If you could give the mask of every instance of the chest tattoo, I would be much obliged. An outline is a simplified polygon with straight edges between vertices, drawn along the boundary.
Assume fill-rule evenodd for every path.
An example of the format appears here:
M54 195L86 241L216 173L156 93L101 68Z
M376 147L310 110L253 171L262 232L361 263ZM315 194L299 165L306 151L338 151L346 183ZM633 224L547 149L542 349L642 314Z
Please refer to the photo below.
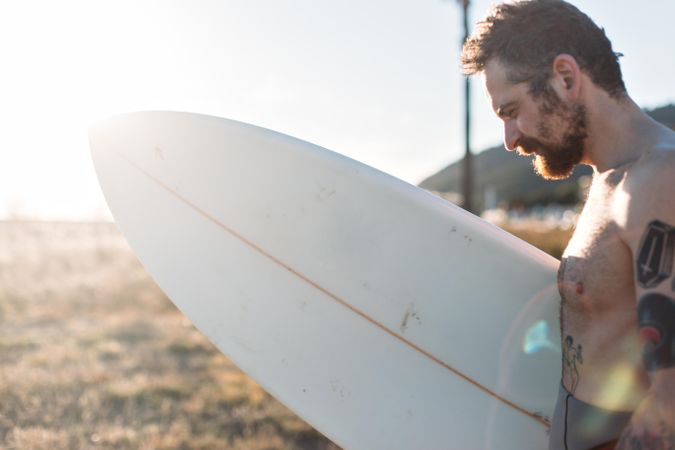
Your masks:
M578 365L583 363L582 345L578 344L575 347L573 337L568 335L565 339L562 350L563 364L563 375L565 383L564 383L568 388L570 393L574 394L579 382L579 370Z

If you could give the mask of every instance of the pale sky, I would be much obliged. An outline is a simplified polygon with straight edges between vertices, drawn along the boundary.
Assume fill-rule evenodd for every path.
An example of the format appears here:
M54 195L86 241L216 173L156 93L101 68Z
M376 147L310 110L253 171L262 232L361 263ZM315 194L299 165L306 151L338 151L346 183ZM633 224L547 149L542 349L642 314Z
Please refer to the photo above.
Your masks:
M88 219L105 217L106 210L89 157L87 127L92 121L119 112L142 110L181 110L227 117L280 131L342 153L414 184L463 155L463 90L458 61L461 32L460 9L456 0L50 0L2 0L0 8L0 218ZM641 106L654 107L675 101L675 22L675 0L572 0L606 30L616 50L626 54L621 63L629 93ZM473 141L475 152L501 142L501 126L490 110L479 78L473 83L474 111ZM472 22L484 16L491 1L472 1Z

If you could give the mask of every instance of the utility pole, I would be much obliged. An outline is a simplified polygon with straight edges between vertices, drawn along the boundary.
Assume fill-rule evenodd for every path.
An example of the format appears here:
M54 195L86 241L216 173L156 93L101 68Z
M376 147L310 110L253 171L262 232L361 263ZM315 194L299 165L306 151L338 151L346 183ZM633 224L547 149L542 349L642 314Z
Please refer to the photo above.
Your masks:
M470 78L464 75L465 105L465 154L463 162L463 174L462 178L463 200L462 208L470 212L475 212L472 202L473 190L473 160L471 150L470 132L471 128L470 99ZM469 26L468 11L470 0L456 0L463 6L463 14L464 36L462 40L462 46L469 36Z

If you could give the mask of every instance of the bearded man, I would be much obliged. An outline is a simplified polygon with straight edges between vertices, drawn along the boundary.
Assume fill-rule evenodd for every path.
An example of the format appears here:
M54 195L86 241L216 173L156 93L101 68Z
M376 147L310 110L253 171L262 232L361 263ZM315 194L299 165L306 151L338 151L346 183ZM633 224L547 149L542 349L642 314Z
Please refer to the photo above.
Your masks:
M464 45L462 64L466 75L481 74L495 113L503 120L505 149L534 157L535 172L548 179L567 178L577 164L587 164L594 169L593 181L575 232L564 253L559 272L563 366L559 396L551 425L550 449L675 449L675 279L672 274L675 251L675 132L650 119L628 95L622 77L617 54L602 29L576 7L561 0L536 0L496 5Z

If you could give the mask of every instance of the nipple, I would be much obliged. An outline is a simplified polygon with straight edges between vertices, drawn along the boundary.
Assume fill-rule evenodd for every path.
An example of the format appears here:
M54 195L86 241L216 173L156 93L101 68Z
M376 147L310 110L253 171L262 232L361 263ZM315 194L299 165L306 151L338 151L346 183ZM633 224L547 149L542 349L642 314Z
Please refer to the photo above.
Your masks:
M576 282L576 294L578 295L582 295L584 292L584 286L582 282L578 282L577 284Z

